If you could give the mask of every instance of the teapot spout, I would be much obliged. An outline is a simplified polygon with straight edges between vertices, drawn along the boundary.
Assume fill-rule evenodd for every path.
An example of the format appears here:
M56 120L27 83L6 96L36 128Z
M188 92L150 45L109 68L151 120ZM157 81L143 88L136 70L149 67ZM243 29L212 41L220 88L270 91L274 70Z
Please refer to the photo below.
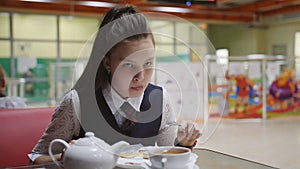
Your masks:
M119 141L121 142L118 142L112 145L112 150L115 154L119 155L121 154L130 153L138 150L144 146L141 144L130 145L130 144L124 141Z
M130 144L124 141L120 141L116 143L111 146L112 150L112 152L113 152L118 155L125 151L130 145Z

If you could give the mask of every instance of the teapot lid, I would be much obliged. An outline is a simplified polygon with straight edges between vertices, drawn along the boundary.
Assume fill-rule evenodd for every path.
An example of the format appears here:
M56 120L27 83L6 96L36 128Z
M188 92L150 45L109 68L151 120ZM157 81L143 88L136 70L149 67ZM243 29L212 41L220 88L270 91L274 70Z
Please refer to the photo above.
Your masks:
M85 137L78 140L75 144L81 146L90 146L94 145L93 141L92 141L94 138L94 133L92 132L86 132L85 135Z
M97 147L102 149L106 151L109 150L107 151L111 150L111 146L104 141L99 138L95 137L94 133L92 132L86 132L84 138L80 138L75 144L79 146L97 146Z

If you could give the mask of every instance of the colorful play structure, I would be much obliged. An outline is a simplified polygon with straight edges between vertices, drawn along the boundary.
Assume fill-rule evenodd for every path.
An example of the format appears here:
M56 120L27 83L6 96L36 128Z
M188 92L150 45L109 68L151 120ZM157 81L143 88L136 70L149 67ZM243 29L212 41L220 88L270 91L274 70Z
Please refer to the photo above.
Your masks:
M243 68L243 65L237 68L233 66L231 67L229 62L228 70L223 73L223 77L218 74L213 74L211 79L216 79L216 84L213 84L209 91L210 95L210 106L222 103L218 107L218 112L210 112L211 117L222 116L225 118L260 118L264 119L274 117L300 115L300 84L299 77L297 80L297 72L295 68L287 64L287 62L284 58L280 59L269 56L261 56L260 58L238 57L231 60L231 61L242 65L246 62L248 64L248 70L246 69L242 71L236 71ZM249 73L251 76L251 68L249 63L254 62L261 67L260 76L250 78ZM216 57L217 56L208 58L207 63L215 61ZM224 84L217 84L218 79ZM230 68L235 70L230 72ZM273 73L275 78L271 78ZM226 99L226 104L222 101ZM267 69L271 69L272 73ZM273 65L278 62L278 65ZM222 78L226 80L220 80Z
M261 97L256 93L267 94L267 102L266 106L269 117L283 115L290 115L300 113L295 111L300 108L300 95L298 87L299 83L293 77L289 69L284 69L282 73L274 80L268 88L267 93L262 93L260 88L256 92L253 88L255 84L250 79L246 77L242 77L241 79L236 79L236 89L237 87L236 93L233 93L230 98L232 107L234 107L234 111L229 113L229 117L236 118L261 118L262 114L261 113L262 106L263 106L261 102L257 101ZM241 104L241 99L243 99L243 109L238 110L238 108ZM244 90L241 94L240 88L244 86Z
M280 107L278 108L282 109L286 109L288 106L288 101L290 101L292 103L297 100L298 91L297 82L294 75L293 75L289 69L284 69L284 70L280 76L272 82L271 86L269 88L269 93L271 97L270 99L273 99L273 105L268 105L272 108L279 105Z
M236 102L234 110L234 113L238 113L240 109L245 115L247 112L248 101L252 91L253 91L254 82L249 78L243 74L234 75L230 75L226 74L225 76L227 80L234 80L236 81L235 86L236 84ZM238 108L242 105L241 109Z

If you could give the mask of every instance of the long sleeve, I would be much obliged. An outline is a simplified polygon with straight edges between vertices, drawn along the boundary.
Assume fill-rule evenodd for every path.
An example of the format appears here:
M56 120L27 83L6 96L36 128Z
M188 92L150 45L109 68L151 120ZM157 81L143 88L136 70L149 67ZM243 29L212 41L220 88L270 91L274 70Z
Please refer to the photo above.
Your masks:
M159 133L157 140L157 145L164 146L170 146L174 145L175 139L177 136L177 126L174 126L166 127L167 124L176 121L176 115L172 107L169 96L166 90L163 87L163 105L162 120L160 128Z
M79 99L76 91L75 90L71 90L71 91L67 93L58 107L56 108L51 121L48 126L46 130L32 151L32 154L48 154L48 149L49 145L52 140L57 138L62 139L66 141L70 141L73 137L78 135L80 131L80 127L79 122L77 116L76 117L77 112L74 111L77 110L77 109L75 104L79 104ZM64 147L60 144L54 144L52 148L53 153L56 154L62 152L62 151Z

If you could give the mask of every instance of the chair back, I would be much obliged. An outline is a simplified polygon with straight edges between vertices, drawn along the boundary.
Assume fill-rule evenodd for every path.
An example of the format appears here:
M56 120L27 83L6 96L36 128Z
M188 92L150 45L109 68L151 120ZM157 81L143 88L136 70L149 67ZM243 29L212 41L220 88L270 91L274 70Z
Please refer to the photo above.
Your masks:
M25 165L29 163L29 159L27 154L31 153L31 151L45 130L51 120L52 115L54 111L54 108L25 108L21 109L0 109L0 137L1 135L0 144L0 151L1 149L0 158L0 168L4 167L13 166Z

